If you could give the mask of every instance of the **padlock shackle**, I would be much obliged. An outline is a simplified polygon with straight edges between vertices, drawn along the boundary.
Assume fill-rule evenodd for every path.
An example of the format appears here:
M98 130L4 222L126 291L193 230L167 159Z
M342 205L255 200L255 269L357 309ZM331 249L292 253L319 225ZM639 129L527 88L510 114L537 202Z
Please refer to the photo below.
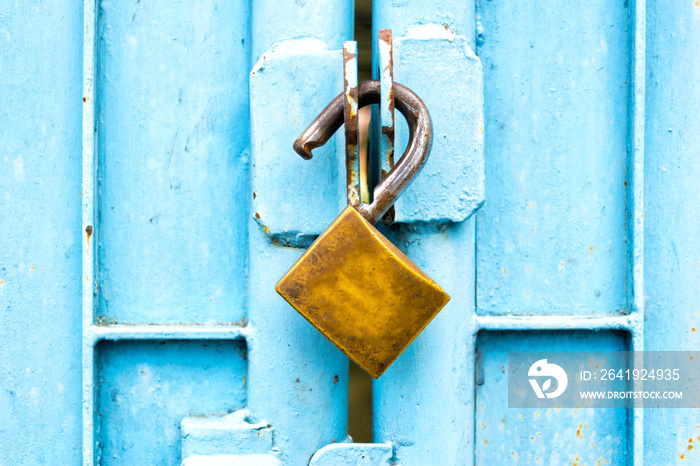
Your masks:
M376 223L394 203L420 171L428 158L432 142L432 123L427 107L415 93L405 86L394 82L395 106L404 116L408 124L409 132L409 143L403 155L389 173L375 188L372 204L362 203L358 209L360 214L372 224ZM344 123L344 94L341 93L327 106L294 143L294 150L306 160L312 159L312 150L325 144ZM358 108L380 103L380 85L378 79L361 82L358 87Z

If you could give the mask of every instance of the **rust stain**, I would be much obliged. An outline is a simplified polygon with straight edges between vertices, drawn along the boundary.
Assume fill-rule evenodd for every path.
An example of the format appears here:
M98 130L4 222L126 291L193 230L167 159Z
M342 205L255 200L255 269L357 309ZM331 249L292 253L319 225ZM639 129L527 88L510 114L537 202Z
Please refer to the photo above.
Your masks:
M87 237L87 245L88 251L89 253L90 243L90 238L93 233L93 228L91 225L87 225L89 226L86 226L85 230Z
M273 245L281 247L291 247L293 246L288 240L279 238L280 237L275 236L271 236L270 235L269 240ZM266 227L262 229L266 230ZM267 233L269 233L269 230L267 230Z
M83 102L86 103L88 99L86 98L88 97L83 97Z
M256 211L254 215L256 219L260 219L261 218L259 213L257 212Z

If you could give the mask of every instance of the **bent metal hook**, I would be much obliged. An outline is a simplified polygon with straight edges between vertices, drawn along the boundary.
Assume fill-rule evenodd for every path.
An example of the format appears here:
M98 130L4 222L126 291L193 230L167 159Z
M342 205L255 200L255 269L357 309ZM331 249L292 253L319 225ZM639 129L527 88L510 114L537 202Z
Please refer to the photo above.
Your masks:
M408 124L409 132L409 142L405 152L395 166L374 190L374 198L371 204L362 203L358 209L360 214L373 225L378 221L407 187L422 168L428 158L432 142L432 123L427 107L415 93L405 86L394 82L395 96L395 106L404 116ZM342 125L344 120L344 95L341 93L327 106L294 143L294 150L306 160L312 159L312 150L325 144ZM376 80L360 82L358 89L359 101L358 108L380 103L380 83Z

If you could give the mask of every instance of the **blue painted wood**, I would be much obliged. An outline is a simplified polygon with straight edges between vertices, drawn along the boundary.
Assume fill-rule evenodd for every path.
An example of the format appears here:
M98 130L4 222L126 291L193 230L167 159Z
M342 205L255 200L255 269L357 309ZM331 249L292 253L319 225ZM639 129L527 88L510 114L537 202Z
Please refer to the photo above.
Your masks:
M319 39L326 43L331 50L342 50L342 41L351 40L354 20L354 2L342 2L335 0L324 2L316 0L303 0L292 2L285 2L282 6L277 0L256 0L253 4L252 36L254 40L252 57L253 63L257 62L263 53L272 49L280 42L305 38Z
M98 142L98 271L99 303L96 319L109 323L240 322L245 319L245 285L248 182L248 75L250 68L249 2L241 0L226 2L181 0L172 2L100 2L97 28Z
M500 368L505 349L555 344L568 349L579 347L641 348L642 330L639 297L641 289L641 233L636 217L641 214L639 122L644 110L636 96L644 82L637 79L643 42L643 22L622 3L596 2L592 5L477 2L475 17L463 16L464 5L450 5L436 13L415 2L374 1L376 29L391 27L395 36L441 17L445 28L472 39L465 26L476 31L476 48L484 69L487 201L476 217L477 240L464 233L454 244L422 230L403 243L400 237L391 237L447 289L458 288L456 310L448 306L375 385L375 440L393 443L398 464L436 464L447 459L448 464L489 464L495 459L505 463L538 459L544 464L568 461L571 445L581 446L578 458L607 460L612 464L641 464L641 416L621 410L595 413L582 422L589 443L592 436L599 444L583 443L574 430L564 430L580 414L571 409L550 415L556 420L549 425L533 418L509 418L507 430L498 416L508 417L504 376ZM459 373L474 374L478 354L486 358L483 367L490 379L475 388L472 376L460 381ZM537 432L545 439L539 445L519 444ZM482 411L474 404L475 394L490 405ZM455 235L467 226L448 226L444 234ZM573 342L560 330L578 328ZM450 315L449 324L436 328L444 313ZM479 420L492 427L479 433ZM514 314L536 314L529 319L516 318ZM603 314L595 320L577 316ZM474 246L477 260L469 269ZM476 335L493 335L489 343ZM618 330L595 334L601 328ZM596 241L605 246L596 253ZM519 332L531 330L527 339ZM614 317L631 312L630 317Z
M632 428L626 409L589 409L573 408L551 409L508 409L508 383L518 383L508 379L508 351L628 351L630 347L629 334L625 332L605 331L595 332L562 330L542 332L482 332L478 335L475 378L477 382L475 401L475 464L593 464L622 465L631 463L631 450Z
M476 2L374 1L376 29L390 27L398 38L417 26L442 25L478 52L485 71L487 204L478 216L459 224L396 226L387 235L452 295L452 301L375 385L375 439L381 445L324 447L347 437L347 359L273 292L274 284L302 252L270 241L251 211L248 72L273 48L280 58L266 89L292 94L310 81L320 83L311 96L320 103L340 89L329 77L335 57L307 70L297 60L316 46L330 57L351 34L351 2L310 0L280 7L279 2L99 2L97 39L81 21L82 5L63 0L38 7L0 2L0 146L3 150L0 177L0 462L19 464L67 464L92 464L93 433L101 464L179 463L181 422L184 416L222 414L245 406L274 441L256 451L262 464L306 464L317 450L349 462L366 451L401 464L487 464L540 459L542 463L691 464L698 461L696 410L509 412L502 367L507 349L698 349L700 229L693 200L699 198L699 87L700 7L694 2L650 2L646 77L644 73L645 2ZM97 109L97 148L92 153L89 111L86 115L84 187L96 182L89 163L98 161L95 237L89 244L79 218L92 219L92 196L80 192L81 106ZM252 111L265 122L257 137L274 136L279 113L301 129L319 109L266 106L262 96ZM285 179L301 162L265 153L270 191L284 201ZM81 103L82 30L96 43L97 89L90 90L90 55L85 56L87 98ZM293 191L301 200L318 194L317 183L328 182L327 193L343 193L334 176L321 169ZM283 219L270 212L283 235L294 231L293 197ZM81 337L83 354L85 450L80 447ZM80 336L81 281L87 318ZM98 263L86 247L98 237ZM96 315L92 316L93 291L98 294ZM92 266L98 266L98 281L92 283ZM447 83L435 95L453 90Z
M628 311L627 293L626 205L629 174L627 166L627 141L630 62L629 11L623 2L598 1L579 3L560 1L542 3L477 1L478 28L477 51L484 66L485 138L487 201L477 220L477 304L479 314L608 314ZM539 18L534 23L523 18Z
M307 199L314 205L321 193L340 196L322 201L331 203L346 200L344 176L333 177L334 165L323 160L304 161L290 149L293 141L327 103L322 97L337 94L342 88L343 61L338 60L336 75L330 68L329 61L311 56L309 44L323 44L325 49L341 51L343 41L352 39L351 2L314 0L285 4L283 11L276 0L255 1L253 13L254 56L268 55L273 68L265 70L266 58L258 61L251 81L252 121L255 190L260 178L277 192L272 194L283 203L277 206L261 196L255 206L268 202L264 214L273 221L296 229L307 228L309 219L338 213L323 212L309 217L303 206ZM275 444L285 464L307 464L314 452L327 444L345 441L347 436L348 361L346 357L305 320L274 291L275 285L304 251L284 246L284 242L273 242L258 223L253 210L249 225L249 309L248 408L253 415L274 427ZM289 108L281 108L279 102L263 105L266 89L276 96L292 95ZM310 94L312 106L296 101L293 96L310 81L315 92ZM313 167L300 174L299 163L312 164L319 162L332 172L318 173ZM326 185L334 180L343 181L342 188ZM263 150L270 145L281 152ZM299 132L289 138L295 125ZM303 174L314 173L313 177L304 179ZM255 125L259 121L268 121L268 125ZM263 74L271 72L272 80ZM326 157L334 154L321 151ZM296 216L295 203L300 205ZM312 66L303 68L306 61Z
M429 108L433 127L433 141L430 157L423 169L395 204L395 221L399 223L428 222L461 222L473 215L484 203L484 129L482 67L473 50L469 47L467 38L447 29L441 24L423 24L410 29L402 36L394 37L394 78L417 93ZM406 148L409 132L405 121L400 116L396 122L396 148Z
M464 2L444 1L428 4L416 1L400 2L378 1L373 3L374 13L373 30L374 58L375 68L378 61L377 31L387 28L392 30L394 80L409 87L417 93L429 108L433 126L433 139L431 155L421 173L397 201L395 207L395 221L399 223L432 222L461 222L473 215L484 202L483 97L481 64L475 55L473 42L474 20L473 13ZM404 119L398 112L395 121L396 142L395 159L400 157L408 142L408 129Z
M314 150L312 161L302 159L293 149L292 144L333 98L343 91L343 68L342 49L330 50L323 40L305 38L277 43L276 47L262 56L254 66L250 74L251 138L252 165L253 216L263 232L278 245L306 247L327 228L347 204L345 151L343 131L339 131L327 144ZM303 86L298 85L300 78L309 81Z
M244 342L207 340L203 341L148 341L102 342L96 349L98 424L96 428L98 435L95 453L95 464L110 465L129 465L144 464L179 465L181 446L180 422L188 414L224 414L245 406L246 347Z
M403 36L410 28L423 24L439 24L459 35L466 36L469 47L474 48L474 37L475 31L474 22L475 0L458 1L454 0L439 0L428 2L417 0L378 0L372 2L373 8L373 49L377 50L376 45L379 29L391 29L394 37Z
M387 371L373 384L373 441L394 444L394 457L398 464L468 464L473 454L474 346L472 340L475 325L471 318L475 295L473 286L475 269L474 255L464 251L474 240L474 216L467 221L449 226L421 225L403 225L387 233L389 239L450 295L451 300Z
M0 2L0 464L78 464L81 454L80 406L81 402L80 343L81 229L80 210L81 202L82 62L82 3L74 0L59 0L38 5L28 2Z
M646 157L645 202L645 290L647 299L645 317L645 350L700 351L700 219L697 208L700 197L700 112L700 4L696 2L671 2L649 1L647 18L648 31L645 148ZM645 410L644 423L645 427L644 464L700 464L700 449L697 442L700 435L700 417L696 409Z

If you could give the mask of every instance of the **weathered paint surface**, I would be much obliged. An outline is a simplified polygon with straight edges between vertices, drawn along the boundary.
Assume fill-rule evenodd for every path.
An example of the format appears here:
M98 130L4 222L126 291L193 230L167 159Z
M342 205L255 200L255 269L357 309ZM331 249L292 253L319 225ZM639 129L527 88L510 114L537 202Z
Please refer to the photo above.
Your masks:
M263 175L272 188L267 193L278 198L287 209L282 211L269 198L270 220L286 225L290 232L321 233L340 212L346 201L344 146L315 156L310 162L293 152L292 143L313 119L343 88L342 42L352 39L351 3L343 0L310 0L285 4L284 13L280 15L280 3L273 0L255 1L253 13L254 56L259 58L251 76L251 95L254 193L250 196L254 210L262 197L254 194ZM284 246L282 241L272 241L256 218L253 209L249 218L249 307L248 408L255 417L274 426L274 442L285 465L307 464L314 452L328 444L346 441L347 433L348 359L315 329L274 291L277 282L300 256L303 250ZM338 210L304 210L306 202L338 202ZM295 104L284 107L279 104L286 99ZM328 223L322 224L317 220L328 215ZM257 125L256 121L270 121L268 126ZM278 147L273 151L263 149L267 146ZM329 172L317 172L319 165Z
M487 202L477 218L477 307L481 314L607 314L628 311L625 283L627 272L626 199L628 186L627 149L628 106L630 63L629 13L623 2L596 1L581 3L558 1L542 4L530 2L505 3L477 1L478 29L477 52L484 64L484 78ZM522 19L538 17L537 23Z
M392 455L392 445L387 444L338 443L325 446L316 452L309 462L309 466L390 466Z
M70 0L57 0L39 6L28 2L0 2L0 464L77 464L80 460L80 320L81 224L80 215L81 193L82 67L81 63L82 25L82 2Z
M98 6L96 63L97 67L97 210L99 303L96 318L106 323L240 322L245 318L245 284L248 181L248 79L250 57L249 2L241 0L227 2L181 0L170 2L100 2Z
M294 152L292 144L305 128L331 100L343 91L343 62L341 49L330 50L326 43L318 39L303 38L276 44L275 48L263 54L250 73L251 140L253 160L252 173L252 200L253 216L262 231L280 245L307 246L331 223L347 203L344 137L339 135L323 147L317 149L311 162L303 159ZM309 81L308 75L320 77ZM305 81L302 87L299 80Z
M646 160L644 229L646 245L645 262L646 303L645 322L645 350L700 351L700 217L697 210L700 199L700 19L700 3L694 0L678 2L649 1L647 21L648 29L645 148ZM697 409L645 410L644 422L645 428L644 464L700 464L700 415Z
M151 464L179 465L181 448L180 422L187 414L224 414L245 406L245 388L246 348L244 342L211 340L189 341L166 341L148 340L144 341L106 341L99 344L96 350L96 385L98 410L96 432L95 462L99 464L120 465Z
M628 411L624 409L508 409L508 351L629 351L628 333L624 332L606 331L576 331L560 330L543 332L484 331L478 334L475 373L476 385L475 408L475 464L528 464L557 465L561 464L622 465L630 463L632 430Z
M402 36L395 36L393 42L394 79L415 91L429 108L433 125L433 145L430 157L421 173L396 203L394 221L402 223L425 222L461 222L473 215L484 202L483 99L481 63L469 46L466 37L457 35L440 24L425 24L410 29ZM409 134L405 120L398 118L395 125L396 147L400 149L406 146ZM445 89L450 89L450 96L445 96Z
M273 449L273 427L263 422L256 422L249 411L245 409L241 409L232 413L223 415L193 416L188 416L183 419L181 425L182 449L183 462L194 455L200 457L222 455L238 456L249 455L266 455Z
M400 52L396 37L417 35L437 24L476 51L484 69L485 150L487 199L484 210L476 215L477 238L468 234L471 220L459 226L446 225L440 233L402 228L404 236L395 237L397 244L451 293L450 281L459 291L456 310L451 302L418 339L375 384L375 440L393 443L397 464L489 464L505 445L515 445L523 434L539 429L547 444L542 448L524 444L513 449L521 462L538 458L537 453L545 452L554 463L566 464L568 457L554 458L555 451L569 453L569 444L560 432L576 415L570 411L553 416L558 422L544 425L533 419L515 419L506 431L499 418L485 435L479 433L479 419L503 413L507 386L499 380L503 354L510 346L523 348L551 344L575 348L566 336L575 329L581 345L642 349L641 272L642 242L640 226L643 164L640 139L643 105L638 96L643 90L643 71L644 5L607 4L546 6L515 3L480 2L475 6L450 4L434 10L416 1L400 2L374 1L375 28L393 28L395 56ZM579 458L608 460L611 464L642 463L641 413L618 410L584 415L597 443L585 445ZM561 251L560 241L583 242L590 230L615 246L607 255L589 258L591 244L586 246L584 259L594 264L566 276L559 270L544 269L551 256ZM518 201L525 191L544 207L550 197L557 209L537 220L550 230L536 245L527 240L524 222L517 210ZM524 266L510 286L496 285L493 295L483 291L495 266L515 256ZM502 122L521 114L538 114L550 123L538 133L512 131L504 136ZM611 294L596 308L580 298L583 279L603 281ZM571 83L566 81L569 66L585 86L571 92ZM474 385L475 362L490 377L479 386ZM523 187L517 166L533 167L528 185ZM579 70L585 61L605 61L604 69ZM527 282L525 261L538 265L536 277ZM580 209L577 227L569 226L573 206ZM547 17L532 30L524 18ZM487 399L492 408L480 412L476 398ZM533 306L527 292L541 293L540 304ZM558 314L563 317L535 316L520 318L512 314ZM500 457L502 463L514 462L510 449ZM521 246L513 251L499 246L507 243ZM566 55L557 53L561 43L567 43ZM518 152L504 155L501 147L509 147ZM548 84L557 79L563 84L558 89ZM524 115L521 124L534 125ZM523 339L523 331L529 330L531 337ZM597 312L604 317L583 317ZM461 370L470 375L460 381ZM476 247L476 265L471 252Z
M290 143L342 86L341 42L351 39L351 2L280 2L167 3L77 2L61 1L39 6L3 3L0 12L0 238L0 464L86 464L179 463L185 450L187 464L307 464L311 461L357 464L366 451L375 463L416 464L478 464L520 462L660 465L698 463L698 410L579 410L508 412L502 367L509 348L698 350L700 229L694 202L699 196L700 6L693 0L646 2L547 3L374 1L376 29L391 28L395 39L430 25L440 25L476 52L484 66L486 202L483 212L459 224L395 225L386 234L453 297L451 301L375 386L374 445L347 444L347 359L274 293L274 285L302 251L273 242L253 215L247 156L250 146L248 71L270 59L270 77L261 91L315 98L319 106L267 107L252 99L253 118L268 119L251 137L275 142L285 153L257 151L269 166L266 183L293 202L319 197L319 180L328 181L326 202L345 203L344 164L299 160ZM294 237L301 226L311 237L323 214L290 212L269 214L282 225L276 239ZM218 419L245 406L252 415L248 426L199 424L199 443L182 443L191 419ZM80 433L81 365L81 286L83 282L83 429ZM322 166L289 189L290 171ZM80 177L81 105L85 124L82 187ZM271 433L273 442L249 443L251 432ZM284 121L292 137L278 136ZM448 82L433 92L450 95Z
M344 110L345 154L346 172L347 204L357 208L360 204L360 171L359 148L359 124L358 107L359 103L358 90L358 74L357 41L345 41L343 45L344 103Z

